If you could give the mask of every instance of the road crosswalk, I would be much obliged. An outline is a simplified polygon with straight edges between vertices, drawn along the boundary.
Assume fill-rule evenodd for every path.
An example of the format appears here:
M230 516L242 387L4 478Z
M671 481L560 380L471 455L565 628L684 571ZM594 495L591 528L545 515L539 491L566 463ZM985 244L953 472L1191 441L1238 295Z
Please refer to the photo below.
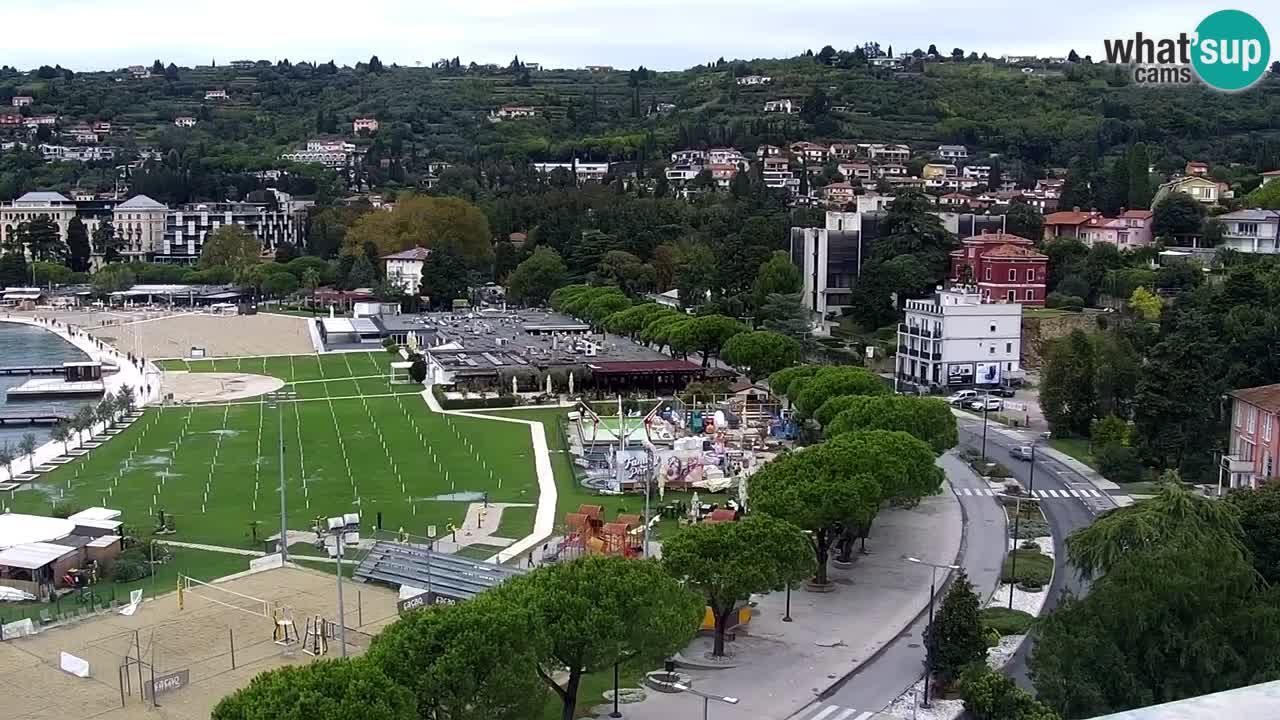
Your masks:
M816 704L795 716L793 720L869 720L886 717L877 713L869 711L863 711L832 704L825 705Z
M1100 498L1104 495L1095 489L1080 489L1073 488L1060 490L1053 489L1045 490L1033 490L1032 495L1037 498L1049 499L1056 498L1062 499L1067 498ZM992 496L1004 494L999 490L984 488L956 488L956 492L962 496Z

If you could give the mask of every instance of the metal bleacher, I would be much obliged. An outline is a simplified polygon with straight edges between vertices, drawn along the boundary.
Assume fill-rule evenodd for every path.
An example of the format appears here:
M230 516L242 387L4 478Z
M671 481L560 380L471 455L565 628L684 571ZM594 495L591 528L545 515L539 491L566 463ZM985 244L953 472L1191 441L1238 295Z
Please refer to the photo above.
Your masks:
M443 595L460 600L469 598L495 586L512 577L524 574L524 569L502 566L431 550L426 545L381 541L376 543L354 571L354 577L370 582L385 584L397 588L403 585L432 590Z

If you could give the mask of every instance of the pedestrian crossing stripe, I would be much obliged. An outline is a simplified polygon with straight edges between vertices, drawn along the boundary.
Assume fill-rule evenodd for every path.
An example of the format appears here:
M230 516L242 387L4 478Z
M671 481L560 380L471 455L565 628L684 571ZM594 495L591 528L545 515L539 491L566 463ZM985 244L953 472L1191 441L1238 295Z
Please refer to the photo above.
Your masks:
M1058 498L1063 499L1070 497L1075 498L1099 498L1103 496L1098 490L1069 488L1062 490L1051 489L1047 490L1033 490L1032 495L1037 498L1048 499ZM1005 494L1002 491L988 488L956 488L956 492L962 496L993 496Z
M801 714L797 720L870 720L876 717L876 713L869 711L861 711L836 705L829 705L819 708L814 714Z

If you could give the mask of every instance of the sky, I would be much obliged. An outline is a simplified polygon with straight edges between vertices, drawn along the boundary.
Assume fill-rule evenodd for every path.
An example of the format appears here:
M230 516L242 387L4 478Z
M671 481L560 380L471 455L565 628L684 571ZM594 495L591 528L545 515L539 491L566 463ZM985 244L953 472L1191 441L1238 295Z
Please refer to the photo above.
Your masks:
M1062 56L1072 49L1101 59L1104 37L1171 36L1190 31L1211 11L1232 8L1252 13L1269 30L1274 58L1280 55L1280 4L1272 0L1240 0L1223 6L1185 0L1084 0L1047 2L1032 0L980 0L966 3L913 0L213 0L0 0L0 27L43 29L5 33L0 62L24 69L55 63L78 71L114 69L158 59L187 66L240 59L358 62L377 54L384 64L426 65L442 57L506 64L513 55L551 67L609 65L620 68L680 69L716 59L786 57L829 44L843 50L870 40L900 52L935 44L945 54L955 47L991 54Z

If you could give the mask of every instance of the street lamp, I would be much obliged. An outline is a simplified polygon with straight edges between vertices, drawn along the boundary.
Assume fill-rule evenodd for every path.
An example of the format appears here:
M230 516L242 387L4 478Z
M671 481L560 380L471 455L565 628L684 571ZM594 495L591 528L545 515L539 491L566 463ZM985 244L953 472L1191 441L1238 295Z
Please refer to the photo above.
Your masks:
M1011 565L1011 580L1016 577L1016 554L1020 525L1020 506L1021 496L1016 496L1015 519L1013 537L1013 547L1009 554ZM1050 432L1043 432L1039 438L1033 439L1030 445L1030 465L1027 495L1034 498L1034 480L1036 448L1040 439L1047 440L1050 436ZM1011 581L1009 595L1009 609L1012 611L1014 583ZM1014 496L1002 495L1004 497L1012 497Z
M990 397L989 392L983 396L983 423L982 446L982 457L984 464L987 460L987 439L988 417L988 409Z
M703 720L708 720L709 706L709 702L713 700L730 705L735 705L739 703L739 699L735 697L712 694L703 692L692 687L681 683L673 683L671 687L680 692L688 692L704 699L704 711Z
M295 400L297 393L292 391L277 391L267 395L269 406L278 409L278 423L279 471L280 515L280 526L279 549L282 563L288 561L288 545L286 503L285 480L285 452L283 424L284 402Z
M343 657L347 657L347 645L345 639L345 608L343 598L343 568L342 564L344 545L359 543L359 515L355 513L347 513L343 515L328 518L324 526L317 526L317 545L328 547L328 537L333 539L333 547L328 550L336 558L337 570L337 610L341 651Z
M927 630L931 630L934 617L934 599L936 591L936 573L937 569L959 570L961 566L952 564L940 564L934 563L910 556L904 556L903 561L931 567L931 586L929 596L929 618ZM929 686L932 673L933 655L929 648L930 644L926 641L926 671L924 681L924 698L921 706L929 708Z

